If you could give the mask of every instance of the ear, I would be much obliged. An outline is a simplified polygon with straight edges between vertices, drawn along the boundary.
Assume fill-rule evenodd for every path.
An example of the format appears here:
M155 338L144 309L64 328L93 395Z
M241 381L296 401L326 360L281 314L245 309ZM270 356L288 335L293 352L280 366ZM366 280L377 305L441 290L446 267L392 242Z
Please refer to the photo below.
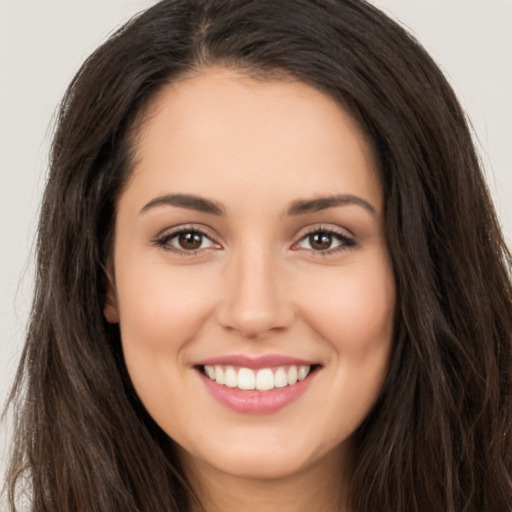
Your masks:
M117 306L117 302L113 293L109 291L106 296L103 311L104 316L108 323L119 323L119 314Z
M114 282L112 278L111 273L107 270L105 270L106 277L108 283L104 301L103 313L105 318L107 322L112 323L119 323L119 313L116 296Z

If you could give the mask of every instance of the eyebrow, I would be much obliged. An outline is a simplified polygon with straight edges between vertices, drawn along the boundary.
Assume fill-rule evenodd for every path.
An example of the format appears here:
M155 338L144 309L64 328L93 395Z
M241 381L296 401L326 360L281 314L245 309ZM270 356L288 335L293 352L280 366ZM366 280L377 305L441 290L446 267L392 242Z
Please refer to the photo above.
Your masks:
M292 202L287 212L288 216L295 216L315 212L334 207L348 205L356 205L363 208L373 215L376 215L376 210L369 202L357 196L348 194L316 198L314 199L300 199ZM198 196L190 194L169 194L152 199L141 209L140 213L143 213L153 208L164 205L173 206L198 211L215 215L224 215L225 211L224 207L218 202Z
M198 196L189 194L169 194L152 199L141 209L140 213L143 213L155 207L165 205L178 207L198 211L215 215L223 215L225 212L224 207L215 201Z
M288 210L288 215L292 216L315 212L334 207L348 205L355 205L363 208L373 215L377 215L376 209L367 201L365 199L349 194L344 194L342 195L337 195L305 200L297 200L292 202Z

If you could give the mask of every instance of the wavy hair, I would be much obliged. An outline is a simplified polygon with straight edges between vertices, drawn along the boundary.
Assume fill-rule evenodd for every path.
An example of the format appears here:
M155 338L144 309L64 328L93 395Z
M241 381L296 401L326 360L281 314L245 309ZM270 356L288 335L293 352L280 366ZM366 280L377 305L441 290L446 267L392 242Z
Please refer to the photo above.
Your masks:
M52 148L50 171L42 205L37 244L37 272L34 302L25 346L10 400L17 421L7 487L12 512L25 486L34 512L174 512L189 510L194 499L169 440L144 410L132 387L123 361L118 327L108 324L102 315L106 291L105 270L111 247L117 198L129 176L137 128L149 102L167 84L209 65L223 65L261 78L291 76L330 95L357 119L373 145L385 198L385 220L397 291L396 336L388 376L377 403L356 433L357 457L350 489L350 504L356 512L488 512L512 510L512 312L511 257L504 243L464 115L449 84L421 46L397 24L363 0L165 0L131 20L88 58L73 80L61 104Z

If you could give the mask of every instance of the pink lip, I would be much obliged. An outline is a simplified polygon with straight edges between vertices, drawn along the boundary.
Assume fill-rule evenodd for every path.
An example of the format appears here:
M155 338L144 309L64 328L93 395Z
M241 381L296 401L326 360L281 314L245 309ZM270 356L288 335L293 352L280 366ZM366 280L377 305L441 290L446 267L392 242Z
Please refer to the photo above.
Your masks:
M225 356L204 360L195 367L199 376L207 389L218 402L237 412L248 414L268 414L276 412L299 399L307 390L318 373L316 366L305 379L294 384L279 388L275 388L269 391L242 390L221 385L210 379L203 373L202 366L207 365L221 365L250 368L255 369L279 366L300 365L313 365L314 363L290 357L272 355L255 358L250 358L246 356Z
M251 357L244 355L238 355L234 354L210 358L197 363L196 366L215 365L242 367L253 369L267 368L272 367L298 365L312 366L319 363L277 354L272 354L256 357Z

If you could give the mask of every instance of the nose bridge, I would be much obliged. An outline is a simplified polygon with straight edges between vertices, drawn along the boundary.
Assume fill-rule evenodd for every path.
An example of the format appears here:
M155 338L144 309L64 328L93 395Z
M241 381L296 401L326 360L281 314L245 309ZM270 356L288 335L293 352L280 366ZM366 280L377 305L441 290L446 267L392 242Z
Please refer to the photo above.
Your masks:
M234 251L225 269L223 289L223 298L219 310L219 320L227 330L235 331L245 337L254 338L269 332L283 329L288 326L293 317L293 311L282 285L279 269L279 259L271 247L254 244L248 244Z

